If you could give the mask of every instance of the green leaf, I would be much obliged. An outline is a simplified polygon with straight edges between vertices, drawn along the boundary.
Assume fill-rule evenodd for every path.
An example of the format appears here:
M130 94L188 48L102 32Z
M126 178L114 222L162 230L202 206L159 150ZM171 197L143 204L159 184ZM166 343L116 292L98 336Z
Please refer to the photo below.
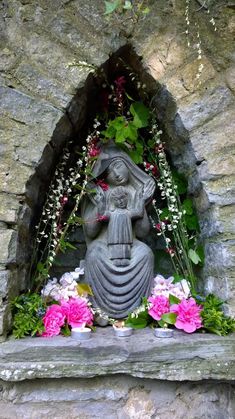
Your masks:
M173 276L174 278L173 282L174 284L179 282L183 279L184 279L183 275L178 274L174 274Z
M132 123L134 122L129 122L129 123L125 128L124 126L124 130L126 137L127 138L128 138L134 142L137 140L138 134L136 126Z
M94 295L92 290L89 284L83 283L78 283L77 288L76 286L78 294L81 296L85 294L91 295L92 296Z
M205 256L204 247L201 245L199 245L196 250L197 253L200 258L201 259L200 264L201 265L203 266L205 258Z
M185 223L188 229L191 230L199 231L199 225L197 216L195 214L189 215L186 214L184 217Z
M193 213L193 203L191 199L189 198L187 198L183 201L182 206L182 207L185 211L187 215L192 215Z
M131 327L135 329L141 329L146 327L148 322L146 321L148 320L143 318L139 317L137 318L129 318L125 321L125 325L128 327Z
M201 263L201 260L199 256L195 250L191 249L189 249L188 256L193 263L197 265L200 261Z
M175 296L171 294L169 294L169 299L170 305L175 304L181 303L180 302L181 300Z
M179 195L184 194L188 191L187 190L188 183L184 176L180 173L173 169L172 171L172 175L174 182L177 187L177 191Z
M138 128L147 127L149 118L150 116L150 112L148 108L141 102L136 102L131 105L130 110L131 113L134 117L133 124Z
M175 324L177 315L174 313L166 313L162 315L161 320L162 320L166 323L174 325Z
M150 8L148 7L147 7L143 9L142 12L142 13L146 15L147 14L150 12Z
M114 0L113 2L107 1L105 1L105 9L106 7L104 15L110 14L114 12L119 6L120 4L120 0Z
M139 152L135 150L133 151L129 151L129 153L128 153L131 158L135 164L141 164L143 160L143 158L139 153Z

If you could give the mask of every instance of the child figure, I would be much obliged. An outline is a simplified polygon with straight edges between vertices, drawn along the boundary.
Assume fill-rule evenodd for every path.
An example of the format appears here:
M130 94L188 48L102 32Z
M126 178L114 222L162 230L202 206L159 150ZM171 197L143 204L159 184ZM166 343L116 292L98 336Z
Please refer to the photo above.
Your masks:
M138 199L139 209L135 210L128 210L128 204L129 194L127 190L122 186L117 186L111 193L110 197L114 205L114 211L105 211L104 215L109 219L108 230L108 246L110 254L110 258L116 266L125 266L129 265L131 257L131 248L133 241L132 220L143 217L144 205L143 198Z

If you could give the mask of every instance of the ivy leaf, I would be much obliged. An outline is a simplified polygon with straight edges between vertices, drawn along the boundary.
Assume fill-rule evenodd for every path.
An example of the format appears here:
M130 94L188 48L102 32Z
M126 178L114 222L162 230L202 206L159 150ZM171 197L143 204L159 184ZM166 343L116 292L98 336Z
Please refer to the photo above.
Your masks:
M138 135L137 131L137 127L132 123L134 122L130 122L125 128L124 126L125 134L126 134L126 138L128 138L134 142L136 142Z
M166 313L162 315L161 320L162 320L166 323L174 325L175 324L177 315L174 313Z
M180 302L181 300L175 296L171 294L169 294L169 299L170 305L175 304L181 303Z
M110 14L114 12L119 6L120 5L120 1L118 0L116 0L112 2L108 1L105 1L105 9L106 7L104 15Z
M199 256L195 250L191 249L189 249L188 256L193 263L197 265L200 261L201 263L201 260Z
M131 114L134 116L133 124L138 128L146 127L148 125L148 121L150 116L150 112L148 108L141 102L136 102L131 105L130 110Z

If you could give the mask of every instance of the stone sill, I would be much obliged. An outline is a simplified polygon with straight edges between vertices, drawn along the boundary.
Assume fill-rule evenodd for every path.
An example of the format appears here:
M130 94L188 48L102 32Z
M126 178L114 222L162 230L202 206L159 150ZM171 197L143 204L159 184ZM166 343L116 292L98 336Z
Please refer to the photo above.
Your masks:
M169 339L155 338L152 329L136 330L130 338L116 338L111 327L103 328L98 328L90 340L83 342L76 341L69 337L39 338L28 338L20 340L10 339L0 345L0 379L7 381L18 381L37 378L86 378L98 376L117 374L127 374L131 376L172 381L181 381L185 380L196 381L208 379L228 381L235 380L235 334L225 337L219 337L215 335L198 333L189 335L179 331L174 331L174 337Z

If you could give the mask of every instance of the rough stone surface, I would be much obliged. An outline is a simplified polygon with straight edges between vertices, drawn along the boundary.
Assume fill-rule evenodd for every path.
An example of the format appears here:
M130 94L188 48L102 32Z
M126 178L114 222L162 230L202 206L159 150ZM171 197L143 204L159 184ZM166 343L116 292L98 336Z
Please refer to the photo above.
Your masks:
M24 381L19 383L7 383L1 382L0 411L0 418L5 419L21 418L30 419L54 417L58 419L66 418L77 419L84 418L89 419L105 417L111 419L148 419L153 418L166 419L170 417L177 419L200 419L232 419L234 415L234 387L228 384L222 383L215 384L187 383L172 382L168 383L161 381L128 377L120 375L116 377L110 376L105 377L88 379L69 379Z
M111 327L103 329L99 328L89 341L80 342L64 337L24 339L19 341L12 339L0 345L0 378L5 381L20 381L26 379L42 378L83 377L91 377L122 373L138 377L157 379L162 379L170 381L197 381L209 379L231 381L235 379L235 334L222 338L215 335L203 334L188 335L175 330L173 339L156 338L151 329L137 330L130 338L115 338Z

